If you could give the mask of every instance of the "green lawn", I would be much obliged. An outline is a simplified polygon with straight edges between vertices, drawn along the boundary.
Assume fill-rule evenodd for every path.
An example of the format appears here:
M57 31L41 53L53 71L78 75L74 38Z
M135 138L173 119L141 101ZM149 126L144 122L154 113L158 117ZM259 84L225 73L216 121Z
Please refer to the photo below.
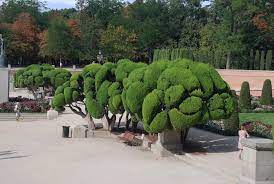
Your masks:
M240 122L241 123L243 123L249 121L260 121L266 124L267 124L271 125L274 121L274 113L241 113L239 114Z

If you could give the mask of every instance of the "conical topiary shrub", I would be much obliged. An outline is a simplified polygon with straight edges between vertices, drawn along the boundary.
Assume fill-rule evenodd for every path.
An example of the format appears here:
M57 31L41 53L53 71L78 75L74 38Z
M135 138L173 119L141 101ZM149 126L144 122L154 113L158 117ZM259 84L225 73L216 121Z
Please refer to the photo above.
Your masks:
M263 85L262 94L260 99L260 103L263 105L272 105L272 85L270 80L268 79L266 80L265 80Z
M251 102L250 87L248 82L246 80L244 83L243 81L241 88L239 101L239 105L241 110L246 109L250 109L251 107Z

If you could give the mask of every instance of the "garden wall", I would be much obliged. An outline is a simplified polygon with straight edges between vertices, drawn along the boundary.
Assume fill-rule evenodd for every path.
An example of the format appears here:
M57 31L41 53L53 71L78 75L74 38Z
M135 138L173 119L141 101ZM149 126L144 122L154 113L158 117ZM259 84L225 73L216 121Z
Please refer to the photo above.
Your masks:
M237 92L237 94L239 94L241 87L242 82L247 81L249 82L250 86L250 91L253 96L260 96L263 85L265 79L270 79L273 84L274 82L274 71L270 71L250 70L233 70L219 69L216 71L218 71L225 81L229 84L231 88ZM274 89L272 89L273 93L274 95Z

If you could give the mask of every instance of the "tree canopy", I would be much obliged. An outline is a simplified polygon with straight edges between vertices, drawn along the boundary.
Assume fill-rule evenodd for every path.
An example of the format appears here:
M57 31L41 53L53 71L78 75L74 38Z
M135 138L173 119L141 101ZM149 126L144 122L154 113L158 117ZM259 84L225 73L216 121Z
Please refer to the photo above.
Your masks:
M126 113L130 114L133 123L143 122L144 127L147 132L154 133L158 133L168 129L173 129L177 131L181 131L191 127L198 123L203 123L209 120L216 120L225 118L229 118L234 111L234 101L228 85L220 76L215 69L208 65L203 63L193 62L189 60L179 60L171 62L162 61L153 63L149 65L142 63L135 63L126 59L122 59L116 63L92 64L85 67L82 73L75 74L70 78L70 82L67 82L57 88L53 101L53 104L56 110L63 110L65 105L70 107L72 111L84 117L88 116L97 119L105 117L111 125L116 119L116 115ZM79 104L84 104L87 113L83 110ZM113 113L109 118L109 112Z

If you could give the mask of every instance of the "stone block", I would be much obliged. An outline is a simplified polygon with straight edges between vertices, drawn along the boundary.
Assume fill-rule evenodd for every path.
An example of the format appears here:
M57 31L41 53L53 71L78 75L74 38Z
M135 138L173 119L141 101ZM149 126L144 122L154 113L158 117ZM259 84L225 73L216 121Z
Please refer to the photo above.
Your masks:
M9 69L7 68L0 68L0 80L1 78L0 87L0 103L7 102L9 98Z
M159 140L161 144L166 145L176 145L181 144L181 134L178 132L169 130L165 130L164 132L158 134L158 142Z
M47 119L52 120L57 118L58 116L58 112L54 110L49 110L47 113Z
M242 158L243 158L242 165L242 169L240 178L239 183L248 184L274 184L274 157L272 153L272 145L273 141L269 139L255 138L251 138L253 139L244 139L242 142L243 146L244 146Z
M81 125L80 125L73 127L72 132L72 138L86 138L87 136L87 128Z

